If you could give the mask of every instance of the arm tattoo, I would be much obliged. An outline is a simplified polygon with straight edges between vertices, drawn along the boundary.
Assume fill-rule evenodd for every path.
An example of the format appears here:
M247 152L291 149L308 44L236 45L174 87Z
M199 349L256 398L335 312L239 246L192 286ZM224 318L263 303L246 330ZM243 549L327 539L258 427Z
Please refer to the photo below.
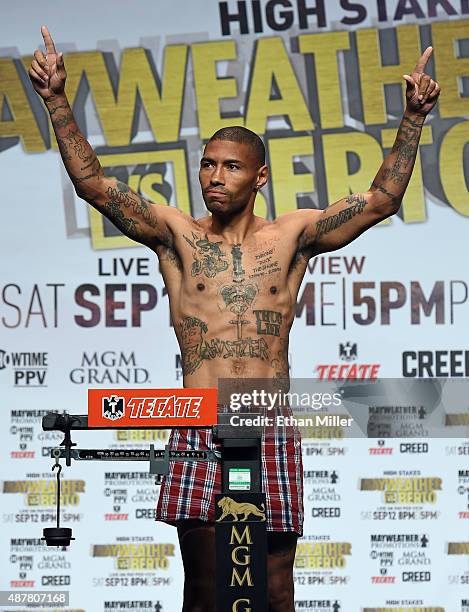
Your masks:
M59 129L60 128L65 127L70 124L74 122L73 114L70 110L66 114L59 118L53 118L52 120L53 126Z
M121 232L130 238L137 241L141 241L141 234L138 227L138 222L133 219L126 217L117 202L110 200L104 204L104 213L116 226Z
M422 128L424 123L424 121L422 121L418 122L414 121L408 117L404 116L402 120L414 127L418 128Z
M69 106L66 104L62 104L64 105L59 105L55 107L49 109L49 113L51 117L59 110L62 109L69 109Z
M155 217L150 210L144 199L139 196L135 197L130 192L130 188L124 183L117 181L116 188L108 187L107 192L111 203L116 206L121 211L121 205L125 208L131 208L136 215L142 217L145 222L153 228L157 228L157 222Z
M382 184L378 184L374 179L372 183L372 188L379 191L385 195L390 199L392 203L396 205L400 202L401 198L398 196L388 191Z
M316 239L340 227L349 221L354 217L362 213L366 205L366 199L361 195L355 194L347 197L346 201L350 206L335 214L320 220L316 223Z
M66 99L65 97L61 101L55 102L55 105L48 105L51 122L55 132L60 152L69 175L75 185L82 183L93 178L99 178L103 176L103 172L100 164L94 151L80 131L76 123L71 109Z
M103 172L102 171L101 166L96 156L94 155L92 160L87 164L81 167L81 171L91 168L93 171L86 175L78 177L74 177L75 184L78 184L90 179L93 178L102 176Z
M388 159L385 161L381 170L381 176L386 181L390 181L396 185L407 185L417 153L421 130L423 123L419 123L414 121L408 117L404 116L401 123L396 139ZM403 195L404 188L402 192L399 197Z
M80 131L77 125L67 100L65 96L58 100L51 102L48 108L62 158L67 171L80 196L89 202L114 223L124 234L133 239L146 244L154 243L156 239L166 246L173 247L172 235L169 229L152 233L149 229L155 230L158 226L156 216L148 202L138 194L133 192L126 184L116 181L111 183L100 180L104 177L104 172L94 150Z
M89 148L90 148L85 138L81 134L78 130L70 130L65 136L67 141L67 146L72 149L76 157L83 161L89 161L93 153L90 154Z

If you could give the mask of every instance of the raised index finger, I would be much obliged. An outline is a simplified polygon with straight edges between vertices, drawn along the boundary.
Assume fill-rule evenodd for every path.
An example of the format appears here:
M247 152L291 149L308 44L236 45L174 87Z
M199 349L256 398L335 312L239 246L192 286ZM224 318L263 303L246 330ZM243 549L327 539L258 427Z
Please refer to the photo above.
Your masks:
M47 27L46 26L42 26L41 28L41 32L43 37L46 50L46 54L56 54L56 51L55 46L49 31Z
M425 70L426 65L433 51L433 49L431 46L426 49L418 61L413 71L413 73L423 74Z

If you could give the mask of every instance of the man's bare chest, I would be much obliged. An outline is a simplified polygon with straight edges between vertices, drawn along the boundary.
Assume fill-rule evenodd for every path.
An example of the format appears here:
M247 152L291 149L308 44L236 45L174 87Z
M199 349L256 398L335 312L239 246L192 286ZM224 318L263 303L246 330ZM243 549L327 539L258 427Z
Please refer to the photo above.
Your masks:
M203 232L197 232L193 230L186 232L179 239L181 243L179 248L186 278L189 272L190 277L204 283L217 286L221 283L258 284L269 284L270 281L278 283L285 279L291 254L278 236L270 234L257 236L241 244L231 244Z

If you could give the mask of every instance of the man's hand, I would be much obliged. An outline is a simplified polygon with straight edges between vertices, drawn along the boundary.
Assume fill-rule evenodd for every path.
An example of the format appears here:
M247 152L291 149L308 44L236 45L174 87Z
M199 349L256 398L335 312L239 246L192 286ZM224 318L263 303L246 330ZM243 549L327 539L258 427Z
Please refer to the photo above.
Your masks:
M46 56L38 48L34 54L34 59L29 70L29 77L36 92L45 100L63 95L65 86L66 76L62 52L57 54L54 43L47 27L42 25L41 32L44 40Z
M424 116L428 114L434 107L440 94L440 88L439 84L424 72L427 63L433 51L433 47L428 47L424 52L418 61L411 75L404 74L403 77L407 83L406 92L407 106L410 111Z

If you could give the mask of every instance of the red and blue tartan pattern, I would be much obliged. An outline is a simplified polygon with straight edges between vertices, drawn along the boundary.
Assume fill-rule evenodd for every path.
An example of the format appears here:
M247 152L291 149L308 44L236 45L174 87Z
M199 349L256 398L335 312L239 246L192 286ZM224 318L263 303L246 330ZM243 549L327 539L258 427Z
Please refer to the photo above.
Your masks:
M261 442L262 464L262 488L266 496L267 531L293 531L303 535L303 474L300 433L296 428L275 428L264 429ZM221 466L219 462L196 461L171 461L168 475L164 476L156 511L156 519L171 524L187 519L197 519L210 522L215 521L215 495L221 492ZM169 441L169 450L219 450L220 445L214 442L211 428L205 429L184 429L172 430Z

